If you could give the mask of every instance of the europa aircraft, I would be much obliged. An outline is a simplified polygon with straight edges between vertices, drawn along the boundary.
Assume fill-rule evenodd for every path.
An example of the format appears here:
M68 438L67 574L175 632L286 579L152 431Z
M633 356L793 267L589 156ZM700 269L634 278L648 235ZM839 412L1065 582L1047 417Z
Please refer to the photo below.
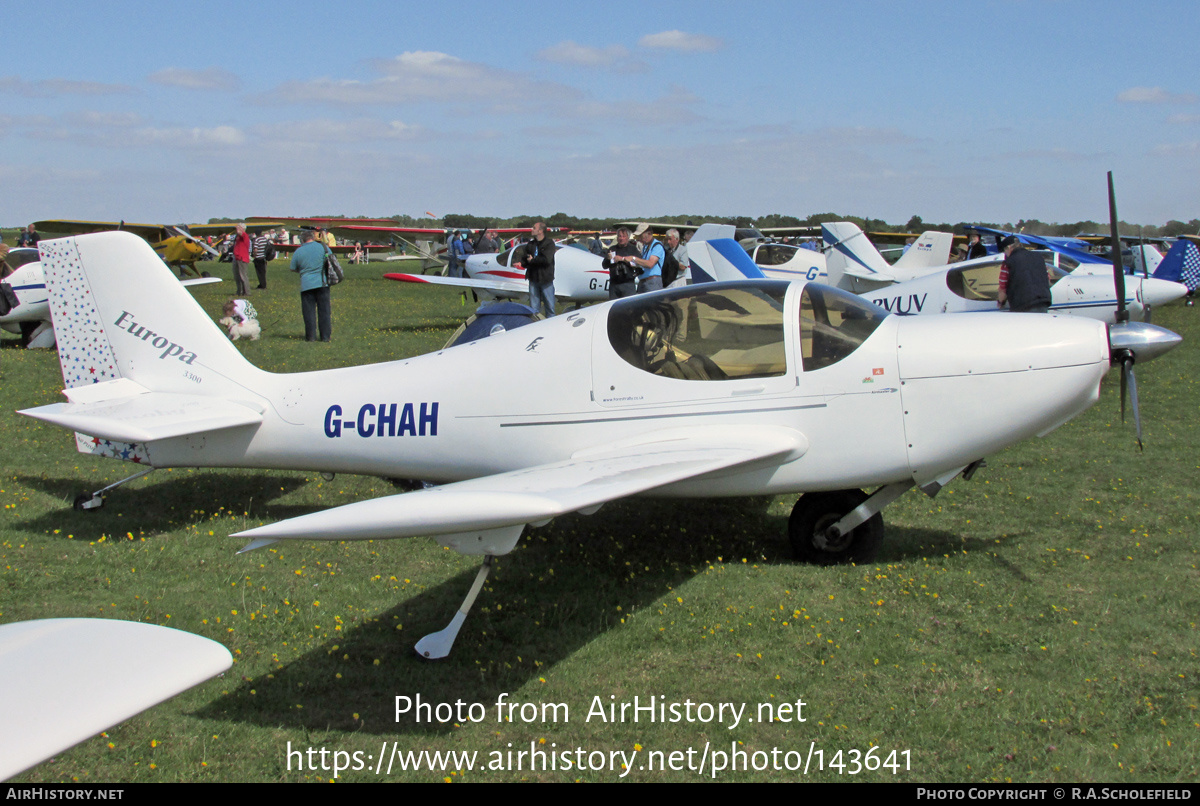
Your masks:
M1024 315L894 316L850 293L814 283L753 280L685 286L600 304L431 354L382 364L291 374L268 373L250 364L140 239L119 231L40 243L52 314L61 327L59 352L68 401L21 412L74 431L80 452L125 458L149 469L163 467L250 467L352 473L422 481L438 485L334 508L242 531L247 551L282 540L358 540L424 536L485 560L462 606L447 627L420 640L415 649L426 658L446 656L496 557L512 551L525 528L570 513L593 514L607 502L634 495L688 498L802 492L788 523L789 538L797 555L814 563L868 561L883 538L882 508L915 485L931 496L959 474L973 472L987 455L1028 437L1047 433L1094 403L1110 363L1150 359L1179 343L1177 334L1142 322L1113 327L1074 317ZM76 499L80 509L99 506L112 486Z

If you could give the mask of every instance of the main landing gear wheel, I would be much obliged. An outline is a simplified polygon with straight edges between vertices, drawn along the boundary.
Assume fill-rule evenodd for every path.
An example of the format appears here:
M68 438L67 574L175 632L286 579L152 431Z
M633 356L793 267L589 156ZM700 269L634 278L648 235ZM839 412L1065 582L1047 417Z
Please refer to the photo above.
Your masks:
M91 493L83 493L75 497L73 504L73 508L77 511L89 511L97 509L103 506L104 500L102 496Z
M809 493L801 496L794 506L788 525L789 537L795 557L802 561L820 565L829 565L854 562L859 564L873 561L883 537L884 527L882 516L877 513L864 523L847 533L832 539L827 535L827 529L865 501L869 496L858 490Z

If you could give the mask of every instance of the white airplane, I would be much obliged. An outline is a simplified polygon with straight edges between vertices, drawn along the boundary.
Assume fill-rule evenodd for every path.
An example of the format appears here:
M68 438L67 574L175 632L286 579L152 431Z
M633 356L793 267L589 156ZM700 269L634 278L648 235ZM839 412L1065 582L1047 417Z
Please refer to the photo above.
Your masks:
M8 251L5 261L14 271L2 280L9 287L18 303L11 306L8 312L0 316L0 327L9 332L19 334L28 348L52 348L55 342L45 286L36 248L15 248Z
M487 558L460 610L445 629L421 639L415 649L428 659L447 655L495 557L512 551L524 529L570 513L594 514L604 503L633 495L687 498L803 492L788 523L790 542L799 557L823 564L872 558L883 535L881 509L915 484L930 495L990 454L1025 438L1047 433L1096 402L1109 363L1148 360L1179 343L1177 334L1142 322L1111 328L1085 318L1025 315L894 316L852 294L814 283L753 280L680 287L601 304L431 354L388 363L295 374L271 374L250 364L140 239L119 231L40 243L54 320L61 323L59 352L68 401L21 412L76 432L78 450L126 458L153 467L247 467L326 471L422 480L440 485L317 512L240 532L250 550L282 540L355 540L429 536L461 552ZM81 508L99 506L112 486L77 499Z
M523 267L513 263L513 258L520 246L498 253L470 254L466 260L466 277L456 278L437 275L419 275L400 273L384 274L385 278L402 282L438 284L474 290L485 298L523 299L528 297L528 285ZM580 249L560 246L555 252L555 273L554 286L556 299L575 304L608 300L609 272L602 266L603 258Z
M904 315L998 311L997 302L1002 255L990 255L983 258L940 267L913 271L918 275L913 279L885 284L859 295L889 312ZM1053 277L1051 287L1053 312L1089 317L1111 324L1116 321L1117 306L1111 267L1108 274L1078 275L1066 272L1047 263L1047 270ZM710 241L711 251L698 253L692 260L695 276L723 281L767 276L766 272L746 259L732 241ZM1125 306L1135 318L1144 319L1150 309L1184 297L1188 289L1183 284L1159 278L1128 277L1124 286ZM846 262L844 253L830 252L830 269L837 275ZM866 239L857 248L858 256L882 259Z
M55 347L55 338L45 282L37 248L16 248L9 251L4 261L15 271L2 281L10 287L18 302L6 314L0 315L0 328L12 333L20 334L28 349L46 349ZM222 278L210 277L200 277L180 280L180 285L187 286L220 282Z
M839 287L849 287L889 311L903 314L936 313L995 310L1001 264L1005 261L1002 254L990 255L970 261L901 271L900 262L891 268L868 241L854 237L855 224L843 223L826 225L832 238L845 238L856 245L853 250L837 250L830 258L831 271L842 270L843 280ZM1112 263L1081 263L1057 252L1036 250L1045 259L1051 279L1052 311L1090 317L1113 324L1118 307L1113 284ZM1145 318L1149 310L1183 297L1188 289L1179 283L1156 277L1130 276L1124 284L1125 306L1135 318ZM891 278L891 284L879 285L886 278ZM949 239L949 233L937 233Z
M107 619L71 618L28 621L0 625L0 772L1 782L148 708L231 668L232 656L224 646L197 635L157 625Z
M921 277L863 293L863 297L891 312L903 314L946 313L998 310L997 301L1003 255L993 255L972 261L960 263ZM1051 312L1094 318L1110 324L1115 323L1118 307L1114 290L1111 268L1107 275L1069 273L1048 263L1047 270L1051 277ZM1184 297L1188 290L1180 283L1152 277L1129 276L1124 285L1125 306L1134 318L1145 319L1149 310Z

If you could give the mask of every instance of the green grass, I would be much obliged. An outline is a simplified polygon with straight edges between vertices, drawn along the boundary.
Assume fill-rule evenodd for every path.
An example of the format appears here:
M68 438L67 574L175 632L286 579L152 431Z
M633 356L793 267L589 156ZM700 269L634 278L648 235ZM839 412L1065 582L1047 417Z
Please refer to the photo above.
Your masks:
M394 491L379 479L284 472L160 470L115 492L97 513L73 512L72 497L129 474L128 465L77 455L68 434L12 412L59 399L61 376L53 352L18 350L10 337L0 354L6 469L0 480L0 622L59 616L106 616L169 625L213 638L234 652L234 669L19 776L18 781L327 781L333 772L287 770L287 745L378 755L381 749L478 751L480 760L523 749L639 752L627 780L697 780L696 772L638 770L650 751L746 750L841 753L845 772L809 770L808 780L1001 781L1195 781L1200 748L1198 523L1200 330L1195 310L1173 306L1155 319L1185 335L1184 346L1138 371L1147 449L1138 454L1130 425L1121 426L1114 373L1097 406L1056 432L994 456L972 482L956 481L935 500L911 491L884 513L889 529L877 565L820 569L792 563L783 533L793 498L679 502L625 501L532 530L499 562L447 661L424 663L410 649L420 635L442 628L461 601L479 564L424 540L275 546L240 556L229 534L249 526ZM446 289L412 288L379 279L387 264L348 268L349 280L333 290L334 340L330 345L303 343L297 284L281 260L271 266L270 291L252 296L265 332L262 342L238 344L249 359L272 371L296 371L393 359L438 348L471 309ZM805 722L659 723L586 719L594 697L605 704L634 698L748 705L804 702ZM527 770L521 771L342 773L339 780L613 780L615 772ZM394 718L393 697L418 695L427 703L483 703L487 720L441 724ZM495 703L503 695L510 702L567 704L570 721L497 722ZM852 774L851 750L909 751L909 767ZM737 770L720 780L800 780L801 772ZM232 284L193 289L214 317Z

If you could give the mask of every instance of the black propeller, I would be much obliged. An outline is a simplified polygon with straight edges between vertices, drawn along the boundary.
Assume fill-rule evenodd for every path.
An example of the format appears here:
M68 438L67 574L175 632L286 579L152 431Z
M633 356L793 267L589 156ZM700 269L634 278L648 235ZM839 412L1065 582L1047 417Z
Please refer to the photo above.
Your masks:
M1125 306L1125 276L1122 261L1113 179L1111 170L1108 174L1108 181L1113 270L1116 295L1116 323L1109 327L1110 363L1121 367L1121 411L1123 423L1125 418L1125 401L1127 388L1132 406L1139 449L1144 450L1135 376L1134 365L1139 358L1144 361L1154 358L1178 345L1182 340L1180 336L1167 329L1144 322L1139 323L1129 321L1129 313Z

